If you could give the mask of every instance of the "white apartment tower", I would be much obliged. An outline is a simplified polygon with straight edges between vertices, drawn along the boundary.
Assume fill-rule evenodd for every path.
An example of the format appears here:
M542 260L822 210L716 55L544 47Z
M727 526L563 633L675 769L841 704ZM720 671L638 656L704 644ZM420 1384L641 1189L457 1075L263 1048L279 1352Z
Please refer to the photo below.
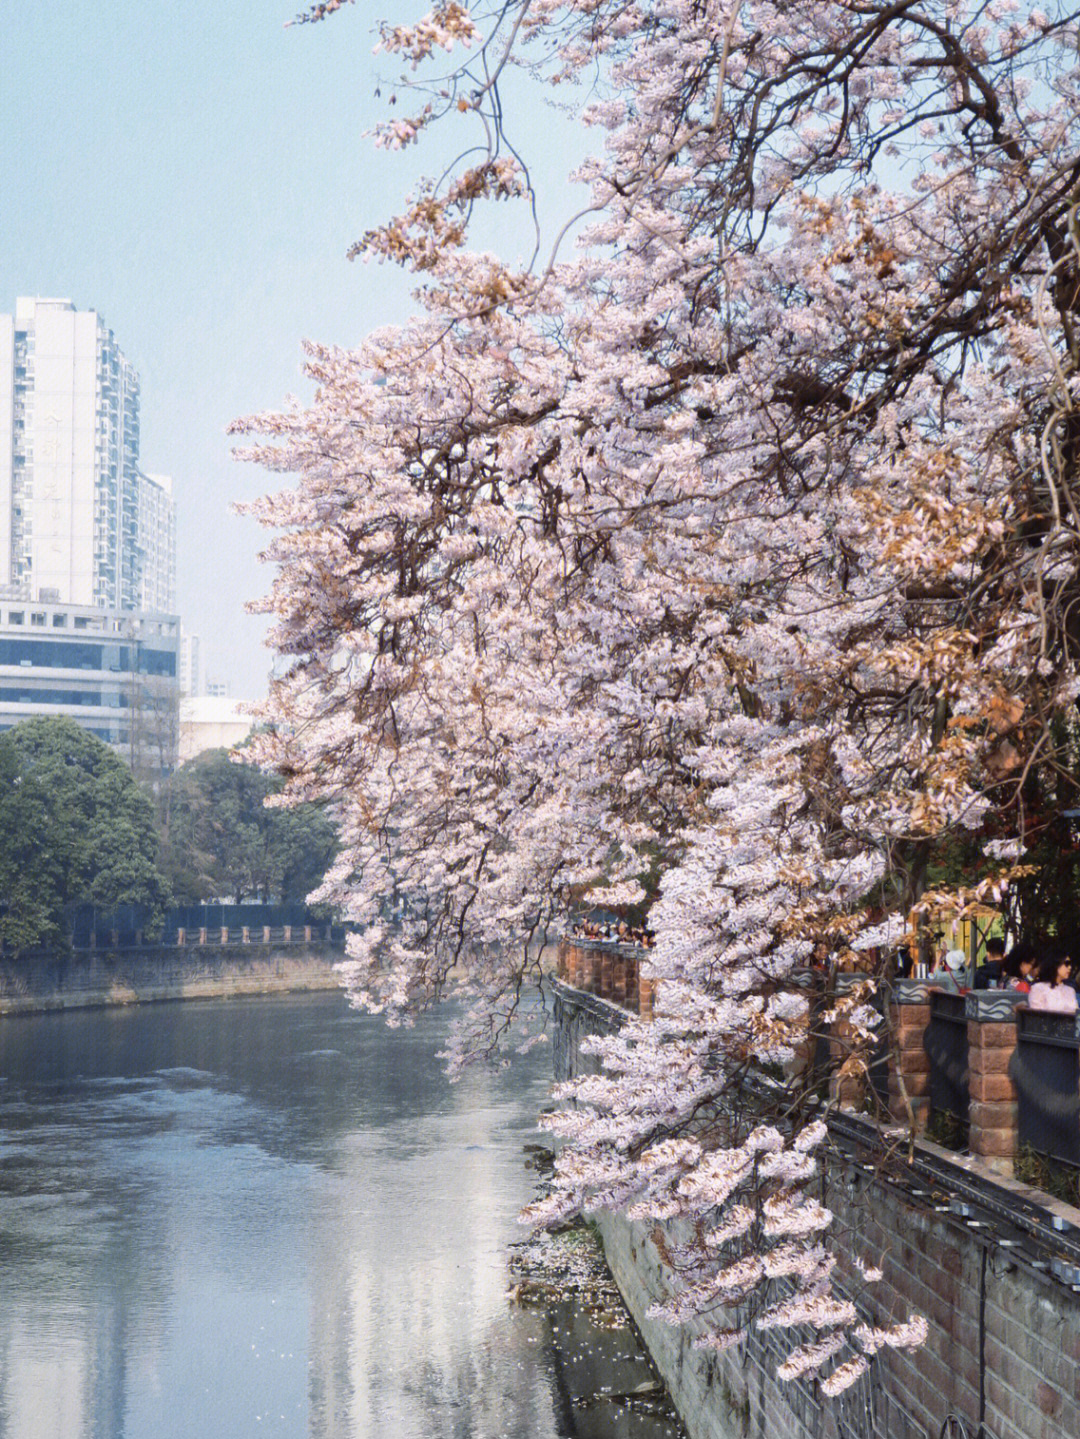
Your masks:
M121 610L175 610L175 523L170 481L143 474L139 467L139 381L108 328L95 311L77 311L69 300L18 298L14 315L0 315L0 588L30 600Z
M174 612L176 605L176 528L171 476L140 474L138 532L139 578L137 608L145 611Z
M0 732L29 718L67 715L118 750L139 774L156 783L174 768L177 753L179 620L175 614L175 521L170 479L144 474L139 467L139 382L109 331L95 311L77 311L69 300L19 299L13 315L0 315Z
M202 686L200 656L200 637L181 628L180 651L180 690L182 697L189 699L203 695Z

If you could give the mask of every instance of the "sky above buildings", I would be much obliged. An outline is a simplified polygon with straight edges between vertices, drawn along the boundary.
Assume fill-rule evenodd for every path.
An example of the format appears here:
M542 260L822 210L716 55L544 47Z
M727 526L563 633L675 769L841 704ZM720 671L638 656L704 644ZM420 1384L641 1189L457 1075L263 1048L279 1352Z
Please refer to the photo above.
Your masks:
M142 380L142 468L172 475L178 505L178 603L186 627L201 635L206 677L229 681L234 696L258 698L273 657L260 644L264 621L244 614L243 604L267 590L272 573L256 559L267 535L231 507L271 487L274 478L230 458L229 420L278 406L290 395L310 397L299 346L305 337L349 346L380 325L405 319L412 309L409 279L396 270L344 259L349 243L399 209L418 175L439 172L471 132L440 133L420 149L393 155L375 150L367 133L378 120L409 109L407 98L387 110L401 64L372 52L380 13L400 23L424 14L428 0L364 0L322 24L287 27L301 0L161 0L37 1L6 13L0 92L0 311L11 311L17 295L61 296L101 314ZM509 85L514 134L536 176L543 227L549 239L581 205L583 193L565 181L587 143L579 130L523 78ZM481 243L511 258L526 258L532 240L523 208L498 207L475 232Z

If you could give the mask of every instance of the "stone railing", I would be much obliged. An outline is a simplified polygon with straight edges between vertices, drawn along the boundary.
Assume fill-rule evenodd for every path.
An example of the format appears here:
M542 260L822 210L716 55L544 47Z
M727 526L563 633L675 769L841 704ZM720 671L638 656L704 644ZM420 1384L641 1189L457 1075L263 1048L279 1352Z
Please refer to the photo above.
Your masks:
M850 1109L831 1108L827 1119L837 1148L822 1180L822 1198L836 1218L833 1241L846 1272L872 1252L882 1271L879 1283L853 1297L865 1322L885 1325L912 1311L925 1315L929 1330L926 1346L914 1352L886 1351L839 1405L828 1410L815 1383L777 1381L779 1353L754 1329L744 1345L718 1353L695 1343L708 1322L667 1325L649 1315L655 1303L678 1290L655 1242L656 1222L635 1223L602 1210L595 1215L614 1276L693 1439L732 1439L752 1433L775 1439L928 1439L939 1434L999 1439L1080 1435L1080 1346L1075 1335L1076 1293L1080 1286L1080 1212L1007 1177L1016 1143L1016 1103L1009 1068L1019 1030L1022 1045L1055 1043L1064 1056L1061 1093L1069 1098L1080 1043L1064 1034L1071 1021L1040 1014L1035 1026L1012 994L995 992L950 995L904 980L890 996L893 1047L902 1060L891 1076L890 1097L900 1107L900 1080L923 1124L938 1086L931 1065L948 1066L950 1083L967 1087L970 1143L998 1173L994 1174L927 1141L897 1146L888 1128ZM627 1021L627 1010L582 988L555 985L555 1073L562 1080L595 1070L597 1057L582 1040L614 1032ZM932 1060L923 1042L930 1025L949 1030Z
M1022 995L1008 991L949 992L917 980L899 980L881 1005L888 1018L888 1033L871 1068L871 1084L893 1119L953 1149L967 1149L996 1173L1012 1175L1018 1151L1028 1150L1080 1172L1080 1026L1073 1016L1028 1012ZM614 942L566 938L558 946L557 977L565 986L647 1020L653 1013L655 981L646 975L648 951ZM865 1078L841 1074L840 1065L846 1050L843 1033L810 1041L803 1063L813 1065L821 1076L821 1091L842 1107L862 1109L868 1097ZM807 971L797 978L810 993L812 1015L827 999L830 986L840 991L863 976L839 974L830 982L817 971Z
M1080 1169L1080 1037L1075 1016L1027 1010L1023 995L1012 992L973 991L960 995L934 990L923 983L902 980L894 992L891 1015L896 1057L890 1084L890 1108L894 1118L905 1123L913 1116L917 1129L969 1151L998 1173L1012 1174L1018 1152L1030 1150L1052 1162Z
M565 938L559 941L557 955L557 977L572 988L618 1006L643 1018L651 1018L655 988L654 981L642 975L642 963L648 952L639 946L601 940Z

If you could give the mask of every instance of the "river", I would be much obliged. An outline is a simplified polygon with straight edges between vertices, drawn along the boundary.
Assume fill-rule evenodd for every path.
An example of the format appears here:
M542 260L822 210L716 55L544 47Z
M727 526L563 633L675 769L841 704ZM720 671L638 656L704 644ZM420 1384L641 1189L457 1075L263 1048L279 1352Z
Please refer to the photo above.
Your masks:
M476 1072L451 1087L437 1061L447 1021L439 1012L395 1032L331 994L192 1002L0 1019L0 1436L7 1439L566 1439L666 1439L679 1431L667 1419L603 1396L631 1392L651 1378L631 1329L596 1329L572 1301L528 1310L507 1302L506 1247L521 1236L515 1216L537 1182L524 1155L549 1084L550 1054L541 1048L503 1072Z

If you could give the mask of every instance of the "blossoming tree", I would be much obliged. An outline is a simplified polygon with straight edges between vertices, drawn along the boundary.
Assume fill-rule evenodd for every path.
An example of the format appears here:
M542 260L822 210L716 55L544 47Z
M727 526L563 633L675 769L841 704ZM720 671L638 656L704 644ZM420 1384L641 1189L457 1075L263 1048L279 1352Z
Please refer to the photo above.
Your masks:
M455 988L474 997L454 1060L491 1051L511 1025L541 937L585 887L598 903L633 904L657 855L663 880L651 913L657 1016L598 1044L603 1069L571 1087L554 1193L539 1217L608 1205L670 1226L657 1240L686 1280L666 1316L714 1315L710 1344L736 1343L748 1326L802 1328L782 1374L818 1373L830 1394L853 1382L881 1347L918 1342L919 1322L871 1330L834 1286L827 1211L809 1192L826 1133L803 1053L809 1017L797 974L813 961L869 961L904 932L936 844L957 834L984 849L980 885L951 898L959 909L1004 883L1032 825L1033 800L1067 801L1077 699L1080 295L1080 19L1065 3L1036 10L1010 0L515 0L473 10L446 0L413 27L384 30L381 47L414 65L418 111L388 124L380 141L400 147L443 120L480 125L484 155L419 192L400 216L360 240L355 252L412 267L419 279L417 316L350 351L310 346L313 405L238 423L254 457L292 483L252 508L271 530L273 644L290 663L273 687L261 757L286 775L291 797L334 802L344 847L323 893L357 922L347 980L356 1002L397 1014ZM525 271L466 248L469 215L485 199L529 201L530 178L505 134L499 82L511 63L580 92L582 121L604 133L603 151L582 165L592 204L580 243ZM865 988L834 1005L857 1065L876 1023Z

